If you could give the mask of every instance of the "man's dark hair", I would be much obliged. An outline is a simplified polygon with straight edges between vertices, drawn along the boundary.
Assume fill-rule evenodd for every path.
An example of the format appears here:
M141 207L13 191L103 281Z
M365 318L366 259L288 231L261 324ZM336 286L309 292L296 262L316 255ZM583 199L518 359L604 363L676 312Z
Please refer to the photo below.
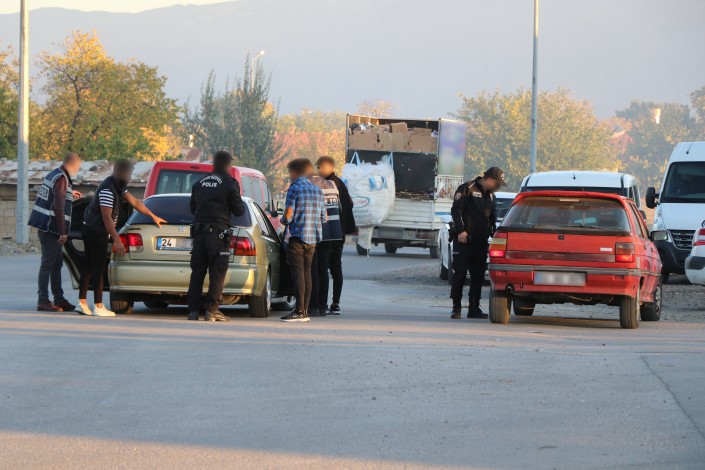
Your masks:
M114 173L123 173L127 171L131 171L134 167L132 161L126 158L121 158L114 161L113 169Z
M79 154L74 152L68 152L64 155L63 162L64 164L68 164L76 159L80 159L81 158Z
M303 158L297 158L290 161L287 165L287 169L293 172L298 175L301 175L305 173L305 171L311 164L310 160Z
M215 172L226 172L228 168L232 163L233 157L229 152L221 150L216 152L213 157L213 165Z
M326 162L331 164L331 165L335 166L335 161L332 157L325 155L320 157L319 157L316 163L317 167L318 166L321 164Z

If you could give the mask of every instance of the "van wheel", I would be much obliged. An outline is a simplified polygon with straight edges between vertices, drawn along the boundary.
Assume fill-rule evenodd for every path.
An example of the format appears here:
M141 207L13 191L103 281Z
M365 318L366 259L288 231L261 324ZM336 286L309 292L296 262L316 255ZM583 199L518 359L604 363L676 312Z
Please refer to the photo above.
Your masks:
M124 293L110 292L110 302L111 310L118 314L129 314L133 313L134 301L132 295Z
M168 308L169 304L170 303L159 300L154 299L150 300L147 300L143 301L144 305L148 308L153 309L164 309Z
M513 311L515 315L520 316L529 316L533 315L535 307L535 303L530 301L522 300L513 300Z
M430 247L430 255L432 259L438 259L439 257L439 246L437 245L435 245Z
M636 298L628 296L623 296L620 300L620 324L622 328L631 329L635 329L639 327L640 305L638 296L638 292Z
M492 290L490 294L489 305L489 318L492 323L508 324L509 320L510 300L505 292L501 291Z
M356 244L356 246L357 254L361 256L366 256L369 254L369 250L362 247L358 244Z
M254 318L267 318L270 314L272 305L271 300L272 296L271 281L271 275L268 271L264 292L260 295L251 295L248 301L250 316Z
M661 313L662 305L662 285L659 280L655 289L654 294L654 302L645 303L641 309L641 319L644 321L659 321Z
M398 248L394 244L390 243L384 243L385 251L388 254L394 254L396 253Z

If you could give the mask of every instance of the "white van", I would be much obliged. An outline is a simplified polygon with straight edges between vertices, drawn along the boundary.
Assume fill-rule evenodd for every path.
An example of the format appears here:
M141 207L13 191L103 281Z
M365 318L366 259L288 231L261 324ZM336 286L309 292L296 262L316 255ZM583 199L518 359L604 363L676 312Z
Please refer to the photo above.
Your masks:
M648 188L646 195L646 206L655 209L653 231L667 231L669 235L668 239L655 242L663 265L662 273L663 281L667 280L670 273L685 274L685 261L691 251L694 232L705 224L705 142L684 142L676 145L671 155L659 193L652 187Z
M520 192L550 190L584 191L617 194L630 198L635 201L637 206L641 211L640 193L636 178L628 174L611 172L591 171L550 171L529 174L522 182Z

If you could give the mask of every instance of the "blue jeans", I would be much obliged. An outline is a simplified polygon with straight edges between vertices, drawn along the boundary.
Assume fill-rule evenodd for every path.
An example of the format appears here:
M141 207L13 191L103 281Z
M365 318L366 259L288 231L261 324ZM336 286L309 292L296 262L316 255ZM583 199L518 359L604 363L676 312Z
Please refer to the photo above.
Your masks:
M59 235L49 232L38 231L41 248L41 261L38 278L38 304L50 302L48 287L51 283L51 289L55 302L64 300L64 293L62 287L61 271L63 266L62 247L58 240Z

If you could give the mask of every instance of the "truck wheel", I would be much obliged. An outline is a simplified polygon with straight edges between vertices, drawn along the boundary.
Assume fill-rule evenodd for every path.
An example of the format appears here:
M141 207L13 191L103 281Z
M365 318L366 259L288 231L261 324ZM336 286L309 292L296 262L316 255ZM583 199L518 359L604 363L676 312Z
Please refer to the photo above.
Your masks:
M248 303L250 316L254 318L267 318L270 314L272 305L271 300L272 296L271 281L271 276L269 272L267 274L267 278L264 290L260 295L254 295L250 296Z
M362 247L358 244L356 244L356 246L357 254L361 256L366 256L369 254L369 250Z
M489 318L492 323L508 324L509 320L510 300L505 292L501 291L492 290L490 294L489 305Z
M515 315L520 316L529 316L533 315L535 307L535 303L530 301L524 300L513 300L513 311Z
M629 296L623 296L620 300L620 324L622 328L631 329L638 328L639 324L640 306L637 293L637 299Z
M385 251L388 254L394 254L396 253L398 248L394 244L390 243L384 243Z
M154 299L153 299L151 300L146 300L143 302L146 307L152 309L164 309L168 308L169 304L170 303L162 301Z
M134 300L131 295L126 293L110 292L110 302L111 310L118 314L129 314L133 313Z
M430 255L432 259L438 259L439 257L439 249L438 245L435 245L430 247Z
M641 319L644 321L659 321L660 319L662 304L662 285L660 281L659 281L654 292L654 302L646 303L642 306L641 311Z
M669 280L670 276L670 272L666 271L662 271L661 276L660 275L662 284L667 284Z

